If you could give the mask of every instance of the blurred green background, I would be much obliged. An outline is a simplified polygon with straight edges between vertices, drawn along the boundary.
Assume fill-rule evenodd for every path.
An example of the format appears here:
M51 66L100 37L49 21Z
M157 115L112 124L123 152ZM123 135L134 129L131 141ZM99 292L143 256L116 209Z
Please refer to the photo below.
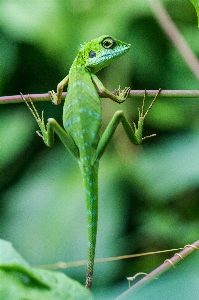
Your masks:
M113 90L119 86L131 86L131 89L198 89L198 80L192 73L157 23L147 1L113 0L100 1L92 0L49 0L45 1L27 0L1 0L0 7L0 96L34 93L43 93L56 88L57 83L66 76L80 44L104 34L111 35L132 45L130 52L99 73L99 77L107 88ZM119 126L101 161L99 176L99 221L96 256L98 258L182 247L195 241L199 235L199 99L161 99L157 101L146 120L144 135L157 133L157 137L146 140L141 146L133 146L127 138L122 127ZM58 139L52 149L47 148L36 134L37 124L24 103L0 105L0 198L1 238L11 241L16 249L33 265L53 264L59 261L71 262L86 259L86 217L82 179L77 163L65 149ZM172 255L164 254L96 265L94 275L94 291L103 288L117 291L116 286L127 288L126 276L132 276L137 272L149 272ZM189 0L164 0L164 5L175 23L195 54L199 57L199 32L195 10ZM137 109L141 104L141 99L130 99L120 106L107 99L102 99L103 111L103 131L116 110L123 109L131 122L137 121L138 114ZM45 109L45 118L54 117L62 124L62 105L55 107L49 102L35 104L39 112ZM66 269L66 274L84 283L85 267Z

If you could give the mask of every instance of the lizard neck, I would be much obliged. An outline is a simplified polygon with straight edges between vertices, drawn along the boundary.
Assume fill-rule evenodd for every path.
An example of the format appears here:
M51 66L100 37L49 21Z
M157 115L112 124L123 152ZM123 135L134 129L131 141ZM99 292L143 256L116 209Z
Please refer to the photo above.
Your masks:
M72 65L71 68L75 66L82 66L80 67L85 68L85 64L86 64L83 54L83 51L81 50L79 50L77 56L75 58L75 60L74 60Z

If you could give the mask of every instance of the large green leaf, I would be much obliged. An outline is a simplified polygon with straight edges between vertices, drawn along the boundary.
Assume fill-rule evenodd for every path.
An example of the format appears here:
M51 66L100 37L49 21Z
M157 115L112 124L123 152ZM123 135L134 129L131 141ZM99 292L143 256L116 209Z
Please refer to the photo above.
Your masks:
M198 19L198 27L199 25L199 0L190 0L191 2L194 6L195 7Z
M80 299L92 299L91 293L87 290L76 281L69 278L62 273L49 271L43 269L31 267L20 255L12 246L11 243L4 240L0 240L0 274L1 282L0 295L0 299L11 300L25 299L28 300L42 299L43 300Z

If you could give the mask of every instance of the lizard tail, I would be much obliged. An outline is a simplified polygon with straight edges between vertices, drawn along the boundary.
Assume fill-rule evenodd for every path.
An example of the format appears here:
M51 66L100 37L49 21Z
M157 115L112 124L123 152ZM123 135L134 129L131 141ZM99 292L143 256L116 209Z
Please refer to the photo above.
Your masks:
M83 173L85 192L86 203L87 219L87 223L88 245L88 258L87 267L86 280L86 284L85 284L88 289L91 289L92 285L92 278L93 274L94 262L96 243L97 228L98 214L98 162L93 165L89 164L89 165L83 167Z

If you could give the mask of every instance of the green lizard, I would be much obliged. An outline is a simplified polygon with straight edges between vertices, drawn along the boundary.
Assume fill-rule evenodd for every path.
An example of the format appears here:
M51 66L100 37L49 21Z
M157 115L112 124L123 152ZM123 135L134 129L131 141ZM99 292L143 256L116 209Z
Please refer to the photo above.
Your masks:
M49 118L47 125L45 125L42 111L42 119L38 114L30 98L32 108L28 103L23 96L23 98L34 116L39 126L41 133L37 131L38 135L41 136L47 146L51 147L54 142L54 131L57 134L65 146L73 156L77 159L82 173L85 190L87 217L88 247L88 257L86 279L86 287L90 289L92 285L92 281L97 231L98 209L98 171L99 161L117 126L121 122L128 137L133 144L140 144L144 138L142 138L143 125L145 117L155 101L156 96L144 115L143 111L144 105L144 99L141 112L139 110L139 115L138 128L134 123L134 131L124 115L123 111L117 111L101 137L100 136L100 131L102 120L101 102L97 92L96 88L112 100L118 103L123 103L130 93L130 88L126 87L122 92L119 87L115 94L107 90L95 74L97 72L128 51L131 45L122 42L112 37L104 35L81 46L68 74L57 86L57 94L53 91L49 92L53 103L58 105L61 101L63 87L68 84L68 90L63 110L63 122L64 130L53 118Z

